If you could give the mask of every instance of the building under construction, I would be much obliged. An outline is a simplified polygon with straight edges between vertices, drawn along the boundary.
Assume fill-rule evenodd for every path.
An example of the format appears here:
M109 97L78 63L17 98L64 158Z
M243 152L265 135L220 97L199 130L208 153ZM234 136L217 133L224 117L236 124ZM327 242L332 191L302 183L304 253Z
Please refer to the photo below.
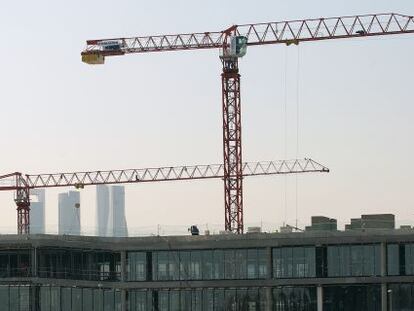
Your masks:
M117 238L39 235L24 236L12 235L0 237L0 311L162 311L223 311L284 310L329 311L348 310L357 311L414 310L414 230L409 228L401 229L382 229L378 227L374 229L358 229L342 231L330 230L308 230L304 232L278 233L249 233L242 235L231 234L186 236Z

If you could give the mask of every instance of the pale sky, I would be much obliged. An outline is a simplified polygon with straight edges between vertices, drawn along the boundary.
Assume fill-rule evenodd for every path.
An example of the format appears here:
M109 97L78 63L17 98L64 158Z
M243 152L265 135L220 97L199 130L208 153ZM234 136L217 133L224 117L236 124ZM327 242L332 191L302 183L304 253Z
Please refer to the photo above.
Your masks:
M19 171L27 174L217 163L222 162L220 61L216 50L132 55L108 59L104 66L90 66L81 62L80 55L87 39L143 35L214 31L236 24L371 13L392 12L414 15L414 2L409 0L367 0L325 1L321 0L223 1L126 1L85 1L1 1L0 8L1 47L0 52L0 131L2 135L0 159L0 174ZM276 225L298 222L302 228L309 223L311 214L337 218L341 227L351 219L365 213L395 213L399 224L414 224L413 167L414 147L412 143L414 107L413 103L414 35L304 43L297 47L273 46L251 47L241 62L244 161L273 160L296 157L298 115L299 123L299 158L310 157L330 168L332 173L300 175L296 193L295 177L274 176L245 179L245 224L256 224L262 221ZM224 224L223 184L221 180L131 185L126 188L127 221L131 232L158 225ZM0 232L16 232L16 213L11 193L0 193L1 214ZM95 188L82 191L82 226L86 232L95 226ZM54 232L57 222L57 193L67 188L47 192L47 231ZM288 136L285 142L285 121Z

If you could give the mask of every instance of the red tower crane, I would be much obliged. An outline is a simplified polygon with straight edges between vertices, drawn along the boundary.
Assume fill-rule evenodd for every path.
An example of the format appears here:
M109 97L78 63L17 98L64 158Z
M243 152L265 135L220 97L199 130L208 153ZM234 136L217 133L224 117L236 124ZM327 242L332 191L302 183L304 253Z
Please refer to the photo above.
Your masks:
M136 169L113 170L64 173L52 173L33 175L24 175L18 172L0 176L0 191L15 191L15 201L17 208L17 222L18 234L30 234L30 190L38 188L74 187L78 189L82 189L86 186L108 184L119 184L190 180L223 178L225 169L223 164L209 165L182 166ZM281 174L290 174L312 172L329 172L329 169L311 159L305 159L301 160L279 161L250 162L243 163L242 168L242 172L243 176L257 176Z
M350 38L355 38L414 33L414 23L413 16L391 13L387 13L299 20L276 22L234 25L222 31L168 35L142 36L137 37L88 40L86 48L81 54L83 62L90 64L103 64L106 57L136 53L207 49L221 49L222 76L223 141L224 173L225 215L225 229L232 232L243 233L243 185L241 125L240 77L238 59L245 56L247 46L252 46L272 44L298 44L302 42Z

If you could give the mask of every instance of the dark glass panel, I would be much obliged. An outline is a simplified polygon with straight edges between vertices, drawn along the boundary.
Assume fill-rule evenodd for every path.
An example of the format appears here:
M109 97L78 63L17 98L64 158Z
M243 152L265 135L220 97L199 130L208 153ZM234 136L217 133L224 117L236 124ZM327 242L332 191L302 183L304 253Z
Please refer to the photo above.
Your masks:
M87 288L83 289L83 310L86 311L92 311L93 309L93 294L92 289L85 289Z
M190 252L186 251L183 251L179 253L180 265L180 280L188 280L190 277L190 263L191 257Z
M414 284L412 283L410 284L390 284L388 288L389 289L388 294L388 300L391 301L392 306L392 310L397 311L403 311L414 310Z
M280 287L273 289L273 311L317 311L316 287Z
M323 292L324 292L323 299L323 307L324 311L376 311L381 309L381 289L379 285L373 285L368 285L330 286L324 287Z
M209 250L205 251L202 251L202 262L203 260L202 277L203 279L208 280L213 279L213 270L214 266L213 255L213 251Z
M171 291L166 293L170 294L169 295L169 311L180 311L180 292L178 291Z
M224 279L224 254L223 250L214 250L213 257L214 255L214 279Z
M159 291L158 294L158 311L169 311L169 292L167 291Z
M196 291L192 291L191 304L191 305L189 310L194 311L204 311L202 301L203 303L202 296L202 290L194 290ZM208 311L207 309L206 311Z
M61 295L60 288L58 287L50 287L50 301L51 311L60 309L61 301Z
M62 289L61 287L61 305L62 311L71 311L72 309L71 305L72 301L71 296L71 288L67 288L63 287Z
M104 302L103 299L103 290L99 289L94 289L93 292L94 310L92 311L103 311Z
M127 254L128 270L128 281L145 281L147 272L146 270L147 268L147 254L144 252L128 252Z
M192 311L191 307L192 291L186 290L182 291L180 291L180 306L179 310L182 311Z
M194 280L198 280L201 279L202 275L201 271L202 263L202 256L200 251L191 251L190 268L190 279Z
M236 311L237 309L236 290L231 289L227 289L225 290L224 303L224 310L229 311Z
M111 311L115 310L115 299L114 290L105 290L103 291L104 295L104 311Z
M235 251L233 250L225 250L224 253L224 263L225 279L235 279L236 275L236 270Z
M258 249L257 255L258 257L258 278L263 279L267 278L268 276L268 263L267 258L268 260L267 254L268 254L266 249Z
M78 288L73 288L72 291L72 311L82 311L82 289Z
M39 292L40 298L40 309L43 311L51 311L50 300L51 302L50 291L50 287L46 286L42 286L40 289L40 294ZM2 301L2 299L0 296L0 301Z
M247 252L247 278L250 279L257 279L258 277L258 254L258 250L256 249L248 249Z
M406 244L405 247L405 274L408 275L414 275L414 244Z
M212 289L207 289L203 290L203 311L214 311L214 290Z
M168 253L168 279L171 280L179 280L179 262L180 264L179 252L173 251L169 252Z

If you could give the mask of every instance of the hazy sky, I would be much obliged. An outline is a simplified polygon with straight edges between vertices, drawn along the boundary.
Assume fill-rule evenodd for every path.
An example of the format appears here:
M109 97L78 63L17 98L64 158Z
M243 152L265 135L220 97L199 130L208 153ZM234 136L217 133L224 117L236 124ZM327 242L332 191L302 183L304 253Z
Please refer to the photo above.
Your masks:
M192 1L186 0L164 1L79 1L34 1L1 1L0 6L1 47L0 52L0 130L1 134L0 174L15 171L34 173L217 163L222 162L220 63L216 50L132 55L109 59L104 66L90 66L81 62L80 55L87 39L140 35L221 30L235 23L260 22L366 13L395 12L414 15L414 2L409 0L277 1ZM331 174L308 174L299 177L297 199L299 224L303 226L309 222L311 215L323 215L338 218L340 225L363 213L396 213L398 222L414 224L413 157L414 107L413 103L414 35L312 42L293 47L279 45L249 48L247 56L241 61L243 116L243 149L245 162L296 157L297 112L299 117L299 157L310 157L329 167ZM131 229L160 224L220 224L224 222L223 187L221 180L209 181L132 185L127 187L127 220ZM273 177L245 179L245 224L263 221L279 224L283 222L294 223L296 216L296 196L295 177ZM11 193L1 193L0 231L15 230L16 214ZM82 224L84 228L94 228L94 188L82 191ZM47 193L47 223L51 231L57 224L57 190Z

